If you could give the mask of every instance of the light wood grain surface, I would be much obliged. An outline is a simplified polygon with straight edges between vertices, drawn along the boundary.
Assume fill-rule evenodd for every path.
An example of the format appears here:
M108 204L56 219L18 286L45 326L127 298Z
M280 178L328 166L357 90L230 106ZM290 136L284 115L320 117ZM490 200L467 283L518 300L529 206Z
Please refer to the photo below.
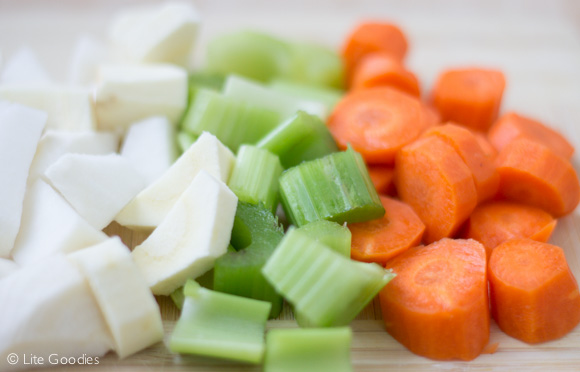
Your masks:
M206 21L201 31L194 66L203 64L203 48L213 35L244 27L263 29L285 37L318 41L337 47L348 31L360 18L390 19L402 25L411 40L411 51L407 61L412 70L417 71L426 92L442 68L450 66L475 65L499 67L506 73L508 83L503 106L503 110L517 110L536 117L560 129L580 148L580 1L485 1L478 2L452 1L359 1L341 0L277 2L260 0L238 1L197 1ZM390 337L383 329L377 302L368 306L353 323L354 337L352 352L353 365L356 371L580 371L580 326L562 339L540 345L530 346L506 336L493 323L490 342L500 344L495 354L482 355L470 362L436 362L411 354ZM141 3L137 1L50 1L30 0L12 1L0 0L0 49L5 56L23 44L34 47L53 75L61 79L66 75L68 57L77 35L84 32L104 38L110 15L122 5ZM115 355L108 355L96 366L66 370L115 371L257 371L259 367L200 357L180 357L169 353L161 343L119 362ZM576 277L580 279L580 215L577 211L559 221L551 242L564 248L569 263ZM168 300L159 299L165 321L166 336L170 334L178 312ZM120 235L128 246L134 246L145 237L112 224L106 232ZM269 321L268 328L297 326L286 308L279 320ZM580 169L579 157L574 155L575 169Z

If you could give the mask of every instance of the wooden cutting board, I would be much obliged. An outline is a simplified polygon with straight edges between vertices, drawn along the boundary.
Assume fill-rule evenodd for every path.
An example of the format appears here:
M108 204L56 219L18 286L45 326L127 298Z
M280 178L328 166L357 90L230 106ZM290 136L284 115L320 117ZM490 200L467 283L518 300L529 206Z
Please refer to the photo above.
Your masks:
M265 30L293 39L318 41L337 48L349 30L361 18L376 18L393 20L401 25L409 36L411 49L407 61L410 68L418 74L423 85L423 92L427 92L438 74L444 67L474 65L498 67L505 72L508 82L502 110L516 110L535 117L560 129L580 150L580 8L577 1L506 1L496 0L463 2L451 0L436 1L418 0L410 2L336 0L296 0L286 3L263 0L198 0L197 4L205 16L196 57L198 65L203 59L203 51L208 39L217 34L246 27ZM490 343L499 343L495 354L485 354L470 362L437 362L413 355L391 338L383 329L379 306L376 301L364 310L352 324L353 331L352 360L355 371L580 371L580 326L563 339L535 346L530 346L506 336L492 323ZM0 0L0 48L6 56L22 43L34 47L55 77L66 77L66 62L78 32L85 32L104 37L112 12L126 4L136 4L137 0L115 1L14 1ZM170 353L162 342L120 362L113 353L103 358L98 366L74 367L66 370L99 371L258 371L262 368L225 361L198 357L179 357ZM550 242L564 248L569 263L576 277L580 279L580 215L577 211L560 220ZM167 337L174 327L177 312L172 303L165 298L159 298ZM106 232L118 235L130 246L138 244L145 237L112 224ZM268 328L296 327L290 312L286 308L281 317L268 323ZM577 154L573 160L578 171L580 166Z

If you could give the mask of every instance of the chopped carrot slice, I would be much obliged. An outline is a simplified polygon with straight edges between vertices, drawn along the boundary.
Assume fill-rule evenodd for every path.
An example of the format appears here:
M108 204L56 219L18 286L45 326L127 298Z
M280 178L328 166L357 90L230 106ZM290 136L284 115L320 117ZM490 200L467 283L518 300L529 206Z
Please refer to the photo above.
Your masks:
M394 168L390 166L372 165L367 166L370 177L374 185L377 192L382 195L393 195L396 193L394 183Z
M369 262L375 262L383 264L388 260L406 250L419 244L425 229L425 226L411 207L403 202L388 197L383 196L379 197L386 212L382 218L360 223L349 224L348 227L352 233L351 256L354 260Z
M382 312L387 331L397 340L411 351L419 355L434 359L443 360L457 359L472 360L480 354L488 343L490 330L490 320L486 270L486 259L484 246L473 240L459 240L443 239L427 246L409 249L387 262L386 268L392 269L396 276L379 294Z
M499 327L508 335L528 343L538 343L560 338L573 329L580 321L580 295L577 283L567 264L563 250L556 246L527 239L512 239L498 246L493 250L489 263L489 273L490 295L492 314Z
M498 152L488 139L486 134L482 132L476 131L471 132L474 134L478 142L486 157L490 159L495 159L498 153Z
M405 68L402 63L391 55L384 53L375 53L369 54L361 59L354 69L350 86L352 90L383 86L388 86L420 98L420 91L419 82L415 74Z
M443 121L453 121L475 130L486 131L497 117L500 106L505 85L505 78L501 71L472 68L470 69L457 69L445 71L439 78L434 87L432 96L434 104L440 112Z

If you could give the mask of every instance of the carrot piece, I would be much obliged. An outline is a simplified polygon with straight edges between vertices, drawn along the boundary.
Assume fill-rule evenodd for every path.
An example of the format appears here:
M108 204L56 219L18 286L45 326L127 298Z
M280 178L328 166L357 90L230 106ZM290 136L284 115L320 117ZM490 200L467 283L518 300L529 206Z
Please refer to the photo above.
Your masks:
M528 343L538 343L560 338L573 329L580 321L580 295L577 283L569 268L563 251L560 247L523 238L510 240L498 246L493 250L489 263L489 272L490 295L492 314L500 329L512 337Z
M356 223L348 225L352 235L351 246L351 258L359 261L370 262L375 262L383 264L388 260L406 250L419 244L425 228L425 226L411 207L403 202L388 197L380 196L381 202L386 211L385 215L381 218L360 223Z
M376 87L352 92L346 95L335 107L327 122L328 127L340 148L345 149L350 142L355 151L360 153L368 164L378 164L393 165L396 152L402 147L419 137L424 130L433 125L432 118L428 117L425 107L417 98L388 87Z
M456 69L443 72L436 83L433 92L433 101L442 116L443 121L453 121L475 130L486 131L497 117L505 85L505 78L501 71L472 68L470 69Z
M378 194L385 195L394 195L395 191L394 180L394 168L390 166L371 165L367 167L372 182Z
M499 195L504 198L544 209L554 217L560 217L573 211L580 201L580 185L576 172L568 160L557 155L547 147L537 142L524 138L520 138L507 145L499 154L496 160L500 177Z
M345 43L342 49L342 55L346 70L347 76L351 76L352 72L361 58L370 53L378 52L382 52L390 54L398 60L402 61L407 53L408 45L407 39L399 27L393 24L383 22L371 21L367 21L359 24L346 39Z
M420 139L400 150L397 156L395 170L395 180L398 193L402 200L411 206L426 225L423 241L429 243L454 235L460 226L469 216L477 204L477 193L473 178L472 173L454 149L436 136L428 136Z
M445 125L432 128L425 132L424 136L436 136L452 146L472 172L478 196L478 202L492 198L497 192L499 185L499 176L492 158L486 156L475 136L469 129L459 126L453 123L450 123Z
M414 96L420 97L420 91L419 82L415 74L405 68L402 63L391 55L384 53L372 53L365 56L361 59L354 69L350 86L352 90L383 86L389 86Z
M535 207L522 204L505 201L493 201L478 206L474 210L465 226L463 237L477 240L485 246L487 253L487 257L489 258L493 249L500 244L510 239L517 238L528 238L542 242L547 242L558 221L541 209Z
M432 105L427 103L423 103L423 108L424 112L427 117L430 124L429 127L432 127L440 124L441 122L441 117L439 113L436 108Z
M574 152L574 147L559 133L555 130L539 122L528 117L522 116L514 112L510 112L500 117L489 130L488 135L490 141L495 148L500 151L508 144L517 138L524 137L538 142L548 147L557 154L565 158L570 159Z
M476 131L471 132L474 134L485 156L490 159L495 159L498 153L498 152L488 139L486 134L482 132Z
M379 294L382 312L387 331L398 341L414 353L434 359L443 360L455 359L472 360L481 353L488 342L490 330L490 319L486 272L486 259L484 246L473 240L461 240L443 239L427 246L412 248L395 257L387 263L386 267L392 269L397 275Z

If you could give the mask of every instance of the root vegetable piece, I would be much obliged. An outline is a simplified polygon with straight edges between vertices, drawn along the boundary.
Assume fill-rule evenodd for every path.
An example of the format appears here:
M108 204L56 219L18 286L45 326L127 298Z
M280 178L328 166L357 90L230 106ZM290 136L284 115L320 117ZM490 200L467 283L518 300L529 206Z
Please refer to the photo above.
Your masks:
M467 68L465 69L455 69L444 71L439 77L433 89L432 97L434 104L440 113L443 121L452 121L475 130L486 131L497 117L500 106L505 85L505 78L502 72L495 70L476 68Z
M401 61L389 54L384 53L374 53L364 56L355 67L350 85L352 90L383 86L388 86L416 97L421 97L420 88L418 79L413 73L405 68Z
M472 173L458 154L451 146L434 136L430 136L418 140L402 149L397 155L395 174L397 188L401 200L410 205L421 219L426 227L423 240L428 243L434 242L444 237L449 237L454 235L462 224L469 216L477 204L477 193Z
M42 132L46 123L47 115L43 112L16 104L0 102L0 173L2 177L2 189L0 195L0 257L9 258L20 228L28 174Z
M225 253L229 243L238 199L224 183L216 179L203 169L198 174L169 211L163 221L144 242L136 247L132 253L133 258L145 277L153 293L157 295L169 295L176 289L183 285L188 278L194 278L203 274L212 268L216 259Z
M0 75L0 83L5 84L45 85L51 84L52 82L50 77L40 62L35 52L32 49L22 46L16 50L5 63Z
M492 158L486 156L474 134L470 130L450 122L449 124L432 128L423 135L428 136L436 136L454 148L458 154L463 160L472 173L478 196L478 202L492 198L497 192L499 185L499 176Z
M433 116L429 115L423 104L416 98L389 87L377 87L348 93L337 105L326 123L340 148L344 149L349 144L360 153L368 164L381 164L392 165L395 159L395 155L399 149L418 138L425 130L434 124Z
M394 167L388 166L375 165L367 166L370 177L376 190L379 195L392 195L396 193L394 182Z
M21 265L26 265L36 261L40 261L58 253L67 253L99 243L107 239L107 235L93 227L76 212L54 189L42 180L38 181L28 189L24 200L21 227L12 254L15 262Z
M567 264L563 250L556 246L528 239L512 239L498 246L493 250L489 263L489 278L492 315L499 326L506 334L528 343L538 343L560 338L573 329L580 321L580 295L577 283Z
M444 360L456 359L471 360L480 354L488 342L490 330L490 319L486 272L486 259L484 246L473 240L459 240L443 239L427 246L412 248L399 255L387 263L387 268L392 269L396 276L380 293L381 308L387 331L397 340L414 353L433 359Z
M515 238L528 238L542 242L547 242L558 221L542 209L522 204L505 201L493 201L477 206L474 210L466 224L463 236L468 239L470 238L478 241L484 245L486 249L488 260L493 249L500 244L508 240Z
M19 266L13 261L9 259L1 258L0 259L0 280L4 278L18 270Z
M151 230L160 224L182 194L201 170L205 170L215 178L225 183L228 179L235 160L234 155L214 136L209 133L203 133L197 140L167 171L164 175L139 193L134 199L122 209L115 219L120 224L136 230Z
M88 34L81 34L76 40L72 55L69 61L68 75L67 77L68 83L74 86L80 86L89 87L96 83L98 66L106 61L108 57L108 51L104 43L98 39Z
M555 217L560 217L573 211L580 201L580 184L576 173L573 167L566 159L561 157L545 146L537 142L521 138L512 142L501 151L497 158L497 167L500 177L499 195L507 199L541 208Z
M514 112L509 112L498 119L489 130L488 135L489 140L498 151L500 151L515 139L523 137L540 143L548 147L557 154L565 158L570 159L574 152L574 147L559 133L555 130L531 118L520 115Z
M72 253L68 257L80 270L87 279L88 283L108 326L114 341L114 349L120 358L124 358L162 340L163 336L163 327L159 308L143 276L133 261L129 250L117 236L94 246Z
M484 153L485 156L491 159L495 159L496 155L497 157L498 152L488 139L486 133L477 131L472 131L472 132L475 136L478 143Z
M379 197L386 212L383 218L347 225L352 234L351 257L356 260L367 262L375 262L383 265L391 258L412 247L419 245L426 227L411 207L403 202L383 196Z

